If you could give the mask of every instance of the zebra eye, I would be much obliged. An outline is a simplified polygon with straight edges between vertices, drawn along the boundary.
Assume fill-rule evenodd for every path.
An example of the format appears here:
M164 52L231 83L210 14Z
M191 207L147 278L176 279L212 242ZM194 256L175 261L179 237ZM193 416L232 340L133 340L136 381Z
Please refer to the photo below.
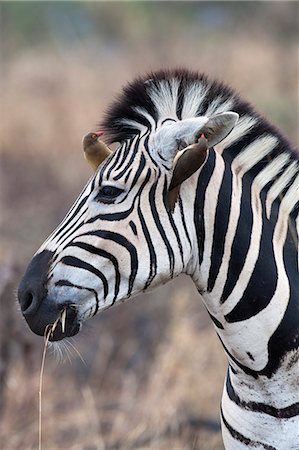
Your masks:
M114 201L123 191L122 189L112 186L104 186L100 188L99 192L95 198L96 201L99 201L103 203L113 203Z

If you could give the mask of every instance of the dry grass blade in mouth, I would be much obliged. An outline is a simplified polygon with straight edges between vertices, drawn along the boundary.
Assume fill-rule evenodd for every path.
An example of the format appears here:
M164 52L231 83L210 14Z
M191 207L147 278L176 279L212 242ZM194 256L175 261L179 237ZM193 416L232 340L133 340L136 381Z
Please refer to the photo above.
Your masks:
M65 329L66 313L66 309L65 307L61 313L60 317L62 332L64 335Z
M38 448L40 450L42 450L42 397L43 377L45 362L46 352L48 344L50 338L53 334L60 320L63 334L65 329L66 311L66 307L60 315L52 325L48 325L45 329L44 338L44 343L42 359L39 380L39 400L38 415L39 419L38 420L39 435L38 443L39 441Z

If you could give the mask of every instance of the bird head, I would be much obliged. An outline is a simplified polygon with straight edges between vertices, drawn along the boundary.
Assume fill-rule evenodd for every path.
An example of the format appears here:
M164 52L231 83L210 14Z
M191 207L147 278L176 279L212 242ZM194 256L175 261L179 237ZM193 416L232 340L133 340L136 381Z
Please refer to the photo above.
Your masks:
M89 147L97 143L100 136L102 136L104 133L100 131L98 132L90 132L83 136L83 146L85 152Z

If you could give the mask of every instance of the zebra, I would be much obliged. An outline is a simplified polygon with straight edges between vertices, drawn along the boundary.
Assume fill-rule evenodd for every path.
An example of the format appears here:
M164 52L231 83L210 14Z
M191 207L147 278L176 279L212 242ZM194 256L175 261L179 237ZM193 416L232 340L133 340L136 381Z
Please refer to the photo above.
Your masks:
M105 139L103 160L62 222L34 255L19 286L18 295L23 315L34 334L43 335L47 326L57 320L61 311L66 309L66 327L57 325L51 340L59 340L78 333L86 319L121 301L165 283L182 273L190 275L204 302L228 358L228 366L220 409L223 440L226 450L258 449L271 450L298 450L298 300L299 168L297 151L283 135L230 87L204 74L180 69L153 72L128 84L107 110L100 127ZM108 147L113 143L118 145L113 152Z

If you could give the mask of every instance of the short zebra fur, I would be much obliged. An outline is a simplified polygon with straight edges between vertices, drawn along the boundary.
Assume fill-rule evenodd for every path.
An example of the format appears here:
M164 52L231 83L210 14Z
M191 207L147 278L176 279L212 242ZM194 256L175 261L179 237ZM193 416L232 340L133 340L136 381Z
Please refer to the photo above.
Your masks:
M67 306L66 333L57 327L53 340L78 333L84 320L117 302L164 283L183 272L190 275L202 297L230 361L222 399L221 414L224 444L227 450L256 449L294 450L298 448L298 301L299 167L297 151L280 132L262 117L230 88L201 74L180 70L154 72L129 84L109 109L101 125L108 144L118 142L118 147L99 167L64 220L40 248L29 265L19 289L19 298L24 316L33 331L42 335L46 326L57 318L61 310ZM173 213L167 208L168 190L178 152L196 141L203 130L212 140L216 129L211 125L214 117L234 124L219 133L218 143L210 147L203 165L181 185Z

